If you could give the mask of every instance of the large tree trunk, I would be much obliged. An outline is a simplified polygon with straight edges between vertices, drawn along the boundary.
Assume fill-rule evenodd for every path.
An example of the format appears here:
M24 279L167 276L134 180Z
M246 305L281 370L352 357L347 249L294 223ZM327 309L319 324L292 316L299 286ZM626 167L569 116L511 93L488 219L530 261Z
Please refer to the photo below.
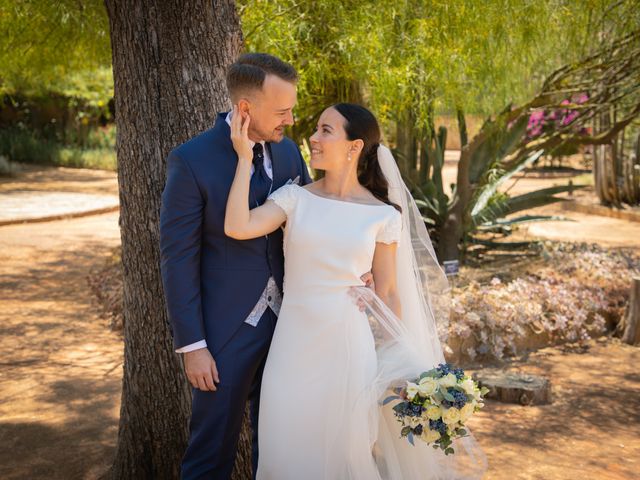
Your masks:
M469 179L469 166L471 158L471 151L469 146L462 148L460 159L458 163L458 169L456 187L456 191L453 202L449 210L444 224L441 229L438 244L438 258L440 262L455 260L459 260L460 254L459 243L463 239L464 231L464 217L470 200L472 195L472 189Z
M460 134L461 154L457 167L456 189L453 201L440 232L437 255L440 262L456 260L460 258L459 244L464 234L464 217L473 192L469 173L472 157L481 142L485 139L485 134L477 134L469 145L468 140L464 113L458 109L457 116ZM446 136L444 141L446 145Z
M196 1L192 0L104 0L109 16L115 89L118 171L121 213L120 219L124 278L124 319L125 353L122 400L116 457L110 473L113 479L166 479L178 477L180 461L186 444L190 403L190 390L184 377L180 357L174 353L168 328L159 265L159 214L161 195L165 181L165 158L172 148L213 124L216 112L230 107L224 80L225 67L235 59L241 48L242 36L233 0Z

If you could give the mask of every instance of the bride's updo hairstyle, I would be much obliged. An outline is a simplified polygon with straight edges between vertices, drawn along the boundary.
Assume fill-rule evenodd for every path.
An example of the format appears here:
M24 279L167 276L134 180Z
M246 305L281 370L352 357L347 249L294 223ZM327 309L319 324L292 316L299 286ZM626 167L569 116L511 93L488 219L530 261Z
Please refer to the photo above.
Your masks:
M399 211L402 211L399 206L389 201L388 194L388 183L380 167L377 155L381 134L379 125L374 115L367 109L357 104L339 103L332 106L346 119L344 127L348 140L360 139L365 143L358 162L358 181L378 199L383 202L393 206Z

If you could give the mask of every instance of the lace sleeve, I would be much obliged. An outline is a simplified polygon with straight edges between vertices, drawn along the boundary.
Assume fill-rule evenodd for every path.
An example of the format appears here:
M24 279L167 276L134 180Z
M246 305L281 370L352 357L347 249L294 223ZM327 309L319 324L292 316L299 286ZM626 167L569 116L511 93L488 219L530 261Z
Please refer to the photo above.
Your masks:
M375 241L389 244L398 242L400 239L402 227L402 218L400 213L395 209L393 215L389 217L383 226L379 231Z
M295 206L297 198L297 193L296 188L301 188L294 184L288 184L281 187L269 195L268 200L274 201L285 213L289 217Z

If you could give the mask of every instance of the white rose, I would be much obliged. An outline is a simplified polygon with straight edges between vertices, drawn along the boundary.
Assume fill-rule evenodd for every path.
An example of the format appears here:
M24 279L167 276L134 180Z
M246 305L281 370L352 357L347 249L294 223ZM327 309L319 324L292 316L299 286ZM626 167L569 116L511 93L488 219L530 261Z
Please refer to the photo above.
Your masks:
M408 417L408 421L409 425L410 426L414 428L418 425L422 423L422 421L423 421L421 417Z
M457 380L454 374L450 373L443 377L438 380L439 385L442 387L446 388L455 386L457 384Z
M442 416L443 422L449 426L455 424L460 421L460 411L456 407L452 407L445 410Z
M460 385L464 391L466 393L469 395L473 395L475 391L475 384L473 380L469 378L468 378L464 380L463 380Z
M421 439L425 442L429 444L434 442L441 438L441 434L437 431L435 431L428 428L425 428L421 436Z
M407 382L407 386L406 390L408 399L411 400L415 397L418 392L418 385L415 385L417 384L411 382Z
M434 378L430 377L426 377L419 381L418 389L421 395L425 396L429 396L433 394L436 390L438 386L437 382Z
M441 416L442 411L440 407L438 406L433 405L428 407L425 413L428 419L432 420L436 420L440 418Z
M466 403L460 410L460 421L464 423L474 412L474 404L472 403Z

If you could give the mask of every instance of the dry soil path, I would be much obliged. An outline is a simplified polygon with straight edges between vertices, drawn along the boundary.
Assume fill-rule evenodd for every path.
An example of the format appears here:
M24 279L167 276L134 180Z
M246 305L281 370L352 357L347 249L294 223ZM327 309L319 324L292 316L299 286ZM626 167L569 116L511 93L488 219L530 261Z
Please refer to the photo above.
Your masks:
M69 220L0 227L0 353L0 478L7 480L96 478L111 461L116 439L121 387L123 341L106 327L107 322L97 317L86 279L90 269L100 266L113 248L119 245L118 213Z

